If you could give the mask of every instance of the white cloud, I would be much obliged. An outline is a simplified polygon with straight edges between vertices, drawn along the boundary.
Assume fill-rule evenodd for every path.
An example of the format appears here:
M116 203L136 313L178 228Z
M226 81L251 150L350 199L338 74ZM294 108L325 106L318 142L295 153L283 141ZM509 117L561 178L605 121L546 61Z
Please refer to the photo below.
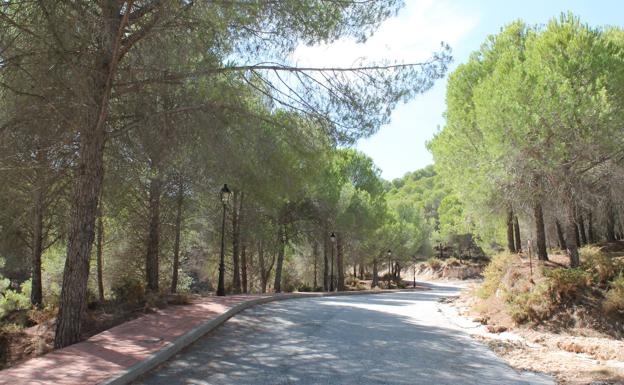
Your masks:
M343 39L328 45L322 45L310 47L301 45L292 56L292 60L299 65L314 66L350 66L362 59L375 61L386 60L409 63L423 61L430 57L431 53L438 49L441 41L454 46L477 25L480 16L473 11L460 8L457 4L449 1L419 0L407 0L405 8L400 11L398 16L390 18L383 22L378 31L366 42L358 45L353 39Z

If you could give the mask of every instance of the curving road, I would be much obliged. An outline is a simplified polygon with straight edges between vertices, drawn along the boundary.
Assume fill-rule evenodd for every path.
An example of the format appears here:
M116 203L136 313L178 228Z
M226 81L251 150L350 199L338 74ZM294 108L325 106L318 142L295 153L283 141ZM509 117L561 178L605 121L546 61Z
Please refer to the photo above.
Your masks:
M555 384L550 378L532 373L520 373L508 366L483 345L475 341L449 318L448 311L442 312L438 298L458 294L459 288L448 285L434 284L429 291L288 300L255 307L244 311L176 356L172 360L140 379L135 384L165 385L186 384L424 384L446 385L473 384L484 385Z

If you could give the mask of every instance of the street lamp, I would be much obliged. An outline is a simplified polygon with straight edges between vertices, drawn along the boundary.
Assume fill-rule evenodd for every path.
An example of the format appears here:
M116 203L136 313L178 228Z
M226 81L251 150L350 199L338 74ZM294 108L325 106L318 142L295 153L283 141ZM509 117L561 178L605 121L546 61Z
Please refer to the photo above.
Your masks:
M336 236L334 232L332 232L330 236L332 252L331 255L331 263L330 284L330 291L333 292L334 290L334 244L336 240Z
M391 258L392 252L389 248L387 251L388 261L388 269L389 267L388 276L388 288L390 288L390 282L392 274Z
M218 283L217 296L225 296L225 286L224 281L225 269L224 256L225 242L224 235L225 231L226 211L227 205L230 199L232 192L225 183L220 192L220 197L223 207L222 225L221 234L221 246L220 255L219 274Z

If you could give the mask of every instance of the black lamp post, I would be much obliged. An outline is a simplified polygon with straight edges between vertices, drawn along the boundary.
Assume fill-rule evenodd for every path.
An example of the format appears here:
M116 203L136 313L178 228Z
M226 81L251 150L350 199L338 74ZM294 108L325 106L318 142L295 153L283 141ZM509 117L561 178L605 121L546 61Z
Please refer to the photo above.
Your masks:
M231 196L231 192L225 183L220 192L220 196L223 207L222 227L221 232L221 246L220 255L219 274L218 283L217 296L225 296L225 289L224 280L225 270L224 257L225 241L224 237L227 205Z
M392 253L390 249L387 250L388 262L388 266L389 270L388 275L388 288L390 288L390 283L392 276L392 272L391 257Z
M333 292L334 290L334 244L336 240L336 236L333 231L330 236L332 252L331 255L331 260L330 281L330 291Z

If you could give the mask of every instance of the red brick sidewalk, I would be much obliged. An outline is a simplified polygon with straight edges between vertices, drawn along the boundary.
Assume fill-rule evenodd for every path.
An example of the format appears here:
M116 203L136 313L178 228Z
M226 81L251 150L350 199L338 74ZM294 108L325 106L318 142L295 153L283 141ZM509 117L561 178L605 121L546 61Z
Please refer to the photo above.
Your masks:
M154 353L169 345L179 337L198 326L222 314L236 305L259 296L241 296L209 297L194 301L190 306L172 306L152 314L146 315L115 327L94 336L85 341L27 361L12 368L0 371L0 385L40 385L44 384L67 385L81 385L96 384L119 375L134 365L144 360Z

